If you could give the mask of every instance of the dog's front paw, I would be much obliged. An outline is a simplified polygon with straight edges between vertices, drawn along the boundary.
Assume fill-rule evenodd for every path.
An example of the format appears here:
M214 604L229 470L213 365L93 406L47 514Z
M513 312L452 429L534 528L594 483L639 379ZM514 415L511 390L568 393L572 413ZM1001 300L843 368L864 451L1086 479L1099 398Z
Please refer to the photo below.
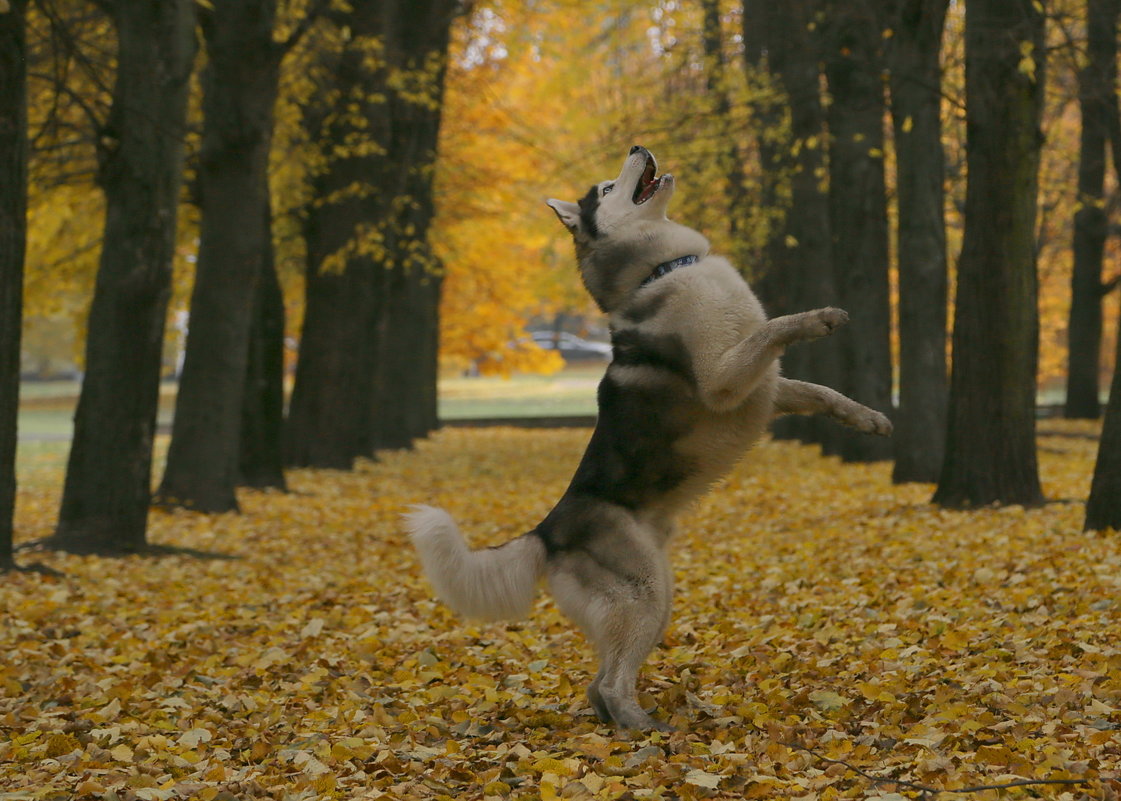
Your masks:
M848 322L849 316L844 310L832 307L827 307L803 313L801 319L800 339L817 339L831 334L838 328Z
M852 425L861 432L883 436L890 436L893 430L893 426L889 418L880 412L865 407L852 421Z
M838 328L848 322L849 316L845 310L832 307L827 307L811 312L817 317L817 321L821 328L821 333L817 336L824 336L830 334Z

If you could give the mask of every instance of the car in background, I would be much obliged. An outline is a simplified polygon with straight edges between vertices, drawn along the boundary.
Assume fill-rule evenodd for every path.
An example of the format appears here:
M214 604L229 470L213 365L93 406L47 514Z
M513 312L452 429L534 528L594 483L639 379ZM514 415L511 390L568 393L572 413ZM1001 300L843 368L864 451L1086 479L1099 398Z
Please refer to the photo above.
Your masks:
M566 362L583 361L609 361L612 354L612 347L610 343L588 340L564 331L539 330L531 332L532 339L537 346L546 350L556 350Z

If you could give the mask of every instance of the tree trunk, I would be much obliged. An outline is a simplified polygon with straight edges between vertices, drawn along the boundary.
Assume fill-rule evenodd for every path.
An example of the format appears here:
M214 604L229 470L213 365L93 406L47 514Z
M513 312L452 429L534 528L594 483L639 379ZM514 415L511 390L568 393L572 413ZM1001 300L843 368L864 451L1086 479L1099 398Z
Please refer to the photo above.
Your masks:
M894 482L937 482L944 453L948 383L946 356L948 282L944 214L944 188L945 171L940 115L941 93L940 49L948 0L898 0L892 14L893 28L889 52L891 103L897 166L900 371L899 376L899 406L894 423Z
M434 212L432 186L450 23L459 5L451 0L401 1L355 6L345 19L352 38L333 73L338 82L332 92L358 113L313 109L306 122L312 140L322 142L325 170L317 177L307 218L308 260L306 316L286 437L286 459L295 465L348 468L357 456L372 456L377 449L405 447L437 425L435 395L440 274L428 244L427 231ZM371 42L378 42L383 57L373 66L364 52ZM373 144L356 153L354 142Z
M82 552L129 552L144 549L164 330L181 182L186 103L194 52L194 4L189 0L130 0L112 5L118 41L117 72L108 126L99 133L99 181L106 195L106 215L102 253L88 324L84 379L78 404L58 527L51 546Z
M831 2L825 65L832 102L827 115L830 132L829 171L829 196L832 254L840 304L851 316L851 322L835 335L841 351L841 390L856 401L890 414L892 407L888 239L884 166L884 87L882 79L881 22L874 0L855 2ZM891 458L892 441L845 429L835 430L841 456L844 461L871 461Z
M286 490L281 444L284 404L284 358L285 312L282 290L276 270L271 232L272 222L271 205L266 197L263 211L266 236L262 239L261 273L254 301L249 342L248 365L242 415L239 475L239 484L250 487Z
M1079 99L1082 119L1078 179L1078 207L1074 217L1072 295L1068 327L1068 366L1065 417L1079 419L1095 419L1100 415L1099 376L1103 327L1102 314L1102 261L1107 232L1107 217L1104 205L1104 182L1110 111L1116 102L1117 17L1121 7L1117 0L1087 0L1087 60L1079 76Z
M753 0L745 6L744 25L745 53L751 63L759 64L766 52L766 65L783 96L783 104L789 111L790 139L768 149L761 145L762 170L789 177L789 206L770 237L765 252L766 265L758 289L771 315L787 314L838 304L832 261L828 195L824 187L825 115L821 100L820 39L813 24L823 8L821 0L793 0L780 4ZM811 346L791 348L783 358L783 373L789 377L837 387L840 349L832 336ZM792 416L776 421L773 428L776 436L825 443L834 424L822 418Z
M316 151L317 173L313 175L309 202L305 208L306 274L305 311L294 385L284 436L285 462L294 467L349 469L357 456L366 452L369 399L371 394L374 344L370 341L376 265L370 248L359 249L355 243L364 240L382 245L372 233L382 213L378 198L392 192L381 180L381 162L387 149L385 99L376 89L382 82L376 76L385 66L371 64L364 53L377 45L377 3L355 5L338 23L351 31L341 55L316 72L329 77L306 107L302 123Z
M186 348L165 472L156 502L210 513L238 510L235 489L239 476L239 454L252 313L263 266L264 242L272 237L262 211L268 201L268 161L278 80L279 50L272 40L277 0L225 0L202 12L202 27L207 45L207 64L202 76L204 121L198 176L201 215L199 251Z
M25 8L24 0L12 0L7 11L0 11L0 572L13 567L13 523L16 485L15 466L19 393L23 274L26 243L27 179L27 118Z
M719 0L701 0L703 15L703 48L705 56L706 88L712 111L718 119L720 144L717 151L718 171L727 181L726 195L728 232L731 248L727 256L739 271L753 269L753 260L748 243L744 241L743 226L750 212L745 176L745 164L738 145L738 132L732 129L731 119L732 105L728 80ZM773 173L764 172L762 176L761 206L778 212L774 188ZM757 103L754 112L764 126L771 127L777 114L775 98L771 93L770 102ZM774 149L766 135L757 136L761 162L767 163L769 151ZM753 58L745 41L745 55L753 66L760 60L757 56ZM750 0L744 8L750 13Z
M370 427L370 456L377 450L410 448L415 439L425 437L437 426L436 389L438 345L438 311L440 280L438 275L403 275L397 270L389 270L386 276L386 285L378 297L377 331L373 341L385 344L379 350L374 376L374 389Z
M989 504L1039 504L1043 499L1038 476L1035 436L1035 406L1038 345L1037 278L1035 248L1036 205L1042 136L1040 131L1045 67L1044 12L1031 0L970 0L966 13L967 184L964 241L959 263L946 455L934 501L944 506L965 507Z
M390 216L383 235L390 246L381 265L383 293L375 307L376 350L368 455L380 449L409 447L437 427L436 386L438 367L439 306L442 268L437 262L428 241L428 231L435 213L433 187L451 23L460 5L454 0L401 1L382 20L387 56L397 72L424 82L421 96L396 90L392 83L385 86L392 125L390 155L386 165L393 170L389 184L399 189L393 206L403 210Z
M1086 506L1084 530L1100 530L1111 529L1121 534L1121 325L1119 325L1117 357L1098 452L1090 493Z

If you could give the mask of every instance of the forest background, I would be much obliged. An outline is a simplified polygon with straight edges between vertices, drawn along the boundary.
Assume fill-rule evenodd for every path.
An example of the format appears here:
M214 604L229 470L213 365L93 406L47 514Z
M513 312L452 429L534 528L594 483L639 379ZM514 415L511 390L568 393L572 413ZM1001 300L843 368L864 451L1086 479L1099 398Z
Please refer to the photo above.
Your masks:
M895 460L894 480L940 482L934 501L948 506L1042 502L1033 435L1038 399L1065 389L1068 417L1097 418L1117 328L1114 213L1120 195L1106 165L1121 148L1116 73L1118 4L1113 0L972 6L940 0L847 4L809 0L778 10L758 2L617 4L529 3L253 1L148 8L106 3L5 3L12 61L10 227L4 285L8 324L27 321L17 360L48 365L67 351L83 376L55 545L97 550L141 549L149 500L159 380L170 372L179 378L171 440L155 503L212 512L237 509L237 485L284 487L284 467L351 468L357 458L411 445L438 427L437 373L557 371L562 361L526 335L529 319L603 330L571 270L567 238L539 202L548 196L578 197L591 176L611 175L620 153L639 140L659 154L683 186L673 214L701 230L742 270L773 315L837 303L853 320L814 355L795 348L783 363L788 376L827 384L896 418L894 442L877 442L815 422L785 421L774 429L850 461ZM1121 468L1101 460L1091 500L1114 496L1099 476L1121 481ZM15 435L5 423L5 463Z
M645 143L681 181L672 214L709 235L716 252L746 252L742 267L750 278L781 209L762 201L760 168L754 145L765 122L752 110L769 90L762 76L727 70L727 88L734 96L730 115L717 114L718 93L707 91L701 3L605 4L592 15L586 2L561 2L487 2L455 23L435 181L437 210L431 233L446 273L441 309L441 356L448 371L476 364L484 373L560 369L561 361L526 341L525 321L559 313L596 318L573 269L570 240L543 202L546 197L577 197L588 184L613 173L631 142ZM94 183L94 147L76 121L62 122L55 75L33 68L30 82L32 139L44 149L33 163L25 317L24 361L26 373L48 375L71 365L81 368L84 328L97 267L105 201ZM1079 149L1078 73L1086 58L1081 2L1051 3L1039 222L1037 234L1041 320L1040 389L1052 400L1061 399L1065 371ZM295 341L303 319L305 255L299 219L307 194L299 107L312 85L301 81L309 56L297 53L285 61L271 172L276 218L277 265L284 290L289 336ZM963 4L950 3L942 52L947 251L960 251L965 190ZM198 216L186 202L179 230L165 370L173 370L188 306L198 242ZM741 152L745 187L755 201L732 213L725 157L730 139ZM721 14L727 60L744 57L740 4L728 4ZM187 164L197 161L200 103L196 77ZM104 55L112 49L112 29L106 24L82 32ZM885 124L888 197L894 199L894 151L890 125ZM1106 335L1099 368L1105 386L1111 370L1114 338ZM49 42L49 22L32 11L32 33ZM1107 328L1116 325L1119 302L1116 294L1106 304ZM1111 227L1106 263L1115 263L1118 243ZM1110 209L1118 203L1114 178L1107 176ZM66 144L65 158L52 154Z
M697 798L1116 797L1121 791L1121 654L1116 643L1121 519L1121 375L1115 371L1104 423L1097 420L1117 334L1116 158L1121 142L1116 79L1118 0L852 0L460 3L454 0L0 0L0 653L0 796L26 798ZM890 443L804 419L786 420L712 493L683 515L674 555L679 610L643 681L675 734L633 735L597 723L577 687L590 678L585 644L545 598L528 624L461 622L430 596L399 520L405 507L422 501L446 508L480 546L497 544L548 512L578 461L587 430L437 429L435 378L473 366L498 375L560 367L524 335L530 318L597 326L578 285L568 238L542 201L578 197L636 142L652 148L681 185L672 210L741 266L774 315L837 303L853 315L844 331L783 357L786 374L830 384L895 417ZM82 379L68 459L15 460L21 331L31 373L47 358L76 365ZM171 437L156 426L161 377L178 372ZM1065 385L1067 420L1037 421L1039 400ZM184 359L173 336L190 309Z

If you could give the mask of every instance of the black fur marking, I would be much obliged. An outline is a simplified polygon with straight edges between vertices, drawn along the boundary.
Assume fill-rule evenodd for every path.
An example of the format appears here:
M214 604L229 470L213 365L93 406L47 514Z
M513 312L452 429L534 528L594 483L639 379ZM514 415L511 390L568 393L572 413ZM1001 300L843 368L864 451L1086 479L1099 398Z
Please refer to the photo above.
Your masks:
M588 237L592 238L596 238L599 234L595 219L600 199L598 185L593 185L582 199L577 202L580 209L580 217L582 228Z
M614 349L613 363L628 366L649 366L663 369L683 378L691 384L695 381L690 355L680 336L673 334L651 334L643 332L639 329L625 329L611 332Z
M676 443L691 431L698 401L691 386L674 374L663 374L663 379L637 385L618 380L609 369L599 387L599 418L589 445L566 493L536 530L550 553L591 547L597 532L611 529L613 523L608 519L610 506L634 510L649 504L677 488L695 472L695 465L677 452Z

